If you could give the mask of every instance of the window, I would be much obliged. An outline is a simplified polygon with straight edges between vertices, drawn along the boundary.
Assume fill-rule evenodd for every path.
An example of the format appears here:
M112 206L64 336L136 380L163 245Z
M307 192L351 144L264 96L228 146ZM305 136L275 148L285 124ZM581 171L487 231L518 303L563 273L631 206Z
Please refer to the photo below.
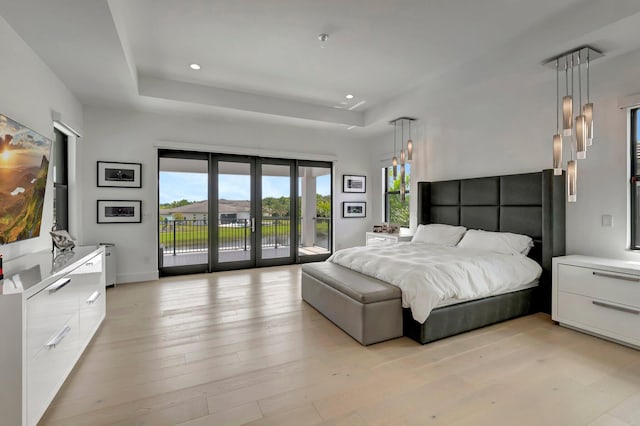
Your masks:
M640 112L640 108L631 109L630 120L630 135L631 163L630 168L631 172L630 185L631 213L631 249L640 249Z
M400 173L398 169L397 179L393 177L393 167L388 167L383 169L385 177L385 186L384 191L385 205L384 216L386 222L395 223L405 227L409 227L409 205L410 195L409 191L410 185L411 166L407 163L405 166L405 184L406 192L405 201L401 201L400 188Z
M53 152L53 163L54 200L54 226L58 229L69 230L68 221L68 136L57 129L54 129L55 137Z

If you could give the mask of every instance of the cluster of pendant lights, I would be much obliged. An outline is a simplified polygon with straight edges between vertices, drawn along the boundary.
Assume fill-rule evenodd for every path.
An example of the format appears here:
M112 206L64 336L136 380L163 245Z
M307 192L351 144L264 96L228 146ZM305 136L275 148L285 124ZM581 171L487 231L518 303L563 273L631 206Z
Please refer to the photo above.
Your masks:
M416 119L404 117L400 117L390 122L394 127L394 155L392 161L392 167L394 180L398 177L398 164L400 164L400 192L401 200L405 202L406 194L405 166L407 161L412 161L413 153L413 142L411 138L411 123ZM397 148L396 136L398 132L398 124L400 124L401 130L401 141L400 160L398 163L398 157L396 156ZM406 145L406 152L404 145L404 129L406 121L408 124L408 139Z
M553 162L554 174L561 175L563 171L562 159L563 145L563 138L571 144L571 158L567 163L568 202L573 202L577 201L577 160L586 158L587 147L593 144L593 118L594 104L590 101L589 82L590 60L603 55L588 46L562 55L548 62L556 68L556 133L553 137ZM560 73L563 68L565 75L565 93L560 102ZM586 69L586 91L585 101L583 105L582 86L582 71L583 65ZM575 77L575 68L577 68L577 99L574 90L576 84ZM562 128L560 128L560 115L562 119ZM577 114L574 119L574 110ZM560 103L562 108L560 113Z

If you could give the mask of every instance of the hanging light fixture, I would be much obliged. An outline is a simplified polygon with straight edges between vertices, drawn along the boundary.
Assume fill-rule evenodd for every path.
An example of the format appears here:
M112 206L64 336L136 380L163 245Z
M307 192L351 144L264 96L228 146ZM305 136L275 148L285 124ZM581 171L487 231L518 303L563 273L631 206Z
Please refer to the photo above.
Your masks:
M408 161L412 161L413 146L413 142L411 136L411 126L412 122L410 119L409 124L409 138L407 142L407 155Z
M567 186L568 202L575 202L577 198L577 160L586 159L587 146L591 145L593 138L593 110L594 106L590 99L590 61L603 56L602 52L596 50L588 46L585 46L559 55L544 62L544 64L554 67L556 71L556 132L553 136L553 162L554 174L562 175L563 136L569 137L571 148L571 158L567 163ZM565 72L565 94L560 105L559 71L562 67ZM582 105L582 66L585 62L587 71L586 82L586 103ZM575 97L574 90L574 67L578 67L578 107L574 108ZM560 131L559 118L562 113L562 134ZM579 114L574 119L573 114L574 110ZM568 78L571 71L571 79ZM576 136L574 140L571 136Z
M572 117L573 101L572 96L569 95L568 63L565 59L565 75L566 93L563 99L563 132L564 136L572 136L572 124L573 120Z
M407 117L400 117L389 122L394 125L394 155L392 161L394 180L398 177L397 169L399 164L400 168L400 190L401 200L404 201L406 192L406 164L408 161L412 161L413 155L413 142L411 138L411 123L416 119ZM401 148L399 156L399 161L396 155L397 149L396 141L397 125L401 124ZM409 138L407 141L406 151L404 144L404 128L406 122L409 126Z
M587 71L587 103L583 107L583 113L585 117L586 121L586 134L587 146L591 146L593 139L593 103L590 102L590 51L587 51L586 67Z
M563 145L562 134L560 133L559 122L559 114L560 116L559 107L559 61L556 59L556 128L556 134L553 135L553 167L555 175L562 175L562 157Z
M581 113L575 118L576 126L575 132L576 140L576 159L585 159L586 157L587 144L586 139L586 122L585 117L582 113L582 87L581 68L581 64L580 53L578 53L577 63L578 69L578 78L579 106L578 111Z
M397 172L398 160L396 156L396 138L397 128L397 124L394 120L393 125L394 123L394 155L392 161L393 174L393 178L396 179L397 177Z

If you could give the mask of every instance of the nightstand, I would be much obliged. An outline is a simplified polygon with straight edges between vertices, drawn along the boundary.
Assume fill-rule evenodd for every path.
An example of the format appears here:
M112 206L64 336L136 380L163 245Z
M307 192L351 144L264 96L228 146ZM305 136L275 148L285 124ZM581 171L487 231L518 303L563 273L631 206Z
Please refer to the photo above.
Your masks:
M552 319L564 326L582 331L640 349L640 263L609 259L573 255L553 258L552 308Z
M366 232L366 246L378 246L398 243L401 242L408 242L412 240L413 235L406 231L400 231L400 233L391 234L387 233Z

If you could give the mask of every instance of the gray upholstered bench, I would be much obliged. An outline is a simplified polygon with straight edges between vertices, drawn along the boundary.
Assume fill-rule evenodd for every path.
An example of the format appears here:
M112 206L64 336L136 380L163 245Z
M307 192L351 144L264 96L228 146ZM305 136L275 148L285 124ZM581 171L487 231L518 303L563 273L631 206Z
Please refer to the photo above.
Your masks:
M301 286L302 298L317 310L363 345L367 345L398 337L403 336L401 297L401 289L376 279L361 274L330 262L307 263L302 266L302 279Z

